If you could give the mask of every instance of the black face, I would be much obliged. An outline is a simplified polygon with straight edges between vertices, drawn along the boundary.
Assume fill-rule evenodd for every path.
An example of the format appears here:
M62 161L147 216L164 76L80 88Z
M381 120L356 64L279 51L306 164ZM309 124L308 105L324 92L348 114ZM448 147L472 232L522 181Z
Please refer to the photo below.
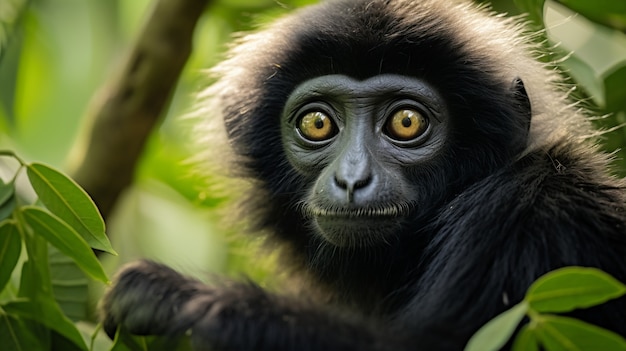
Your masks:
M419 202L420 195L407 175L406 169L427 164L442 148L448 134L448 116L443 100L432 87L420 80L405 76L386 74L359 81L343 75L326 75L309 80L297 87L288 98L282 117L282 140L289 163L311 183L302 207L305 215L311 220L320 236L336 246L364 246L383 242L394 233Z

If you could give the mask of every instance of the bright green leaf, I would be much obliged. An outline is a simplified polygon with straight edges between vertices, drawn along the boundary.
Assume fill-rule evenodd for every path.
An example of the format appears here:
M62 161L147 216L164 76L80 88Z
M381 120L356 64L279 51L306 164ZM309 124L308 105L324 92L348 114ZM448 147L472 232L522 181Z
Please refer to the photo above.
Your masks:
M22 215L28 225L33 229L35 233L43 237L60 251L75 260L75 261L83 271L94 278L103 282L108 283L108 279L100 263L85 240L72 228L63 222L57 217L37 207L31 206L22 207Z
M521 302L510 309L502 313L490 321L474 334L466 346L465 351L484 351L499 350L510 338L528 310L528 306L526 302Z
M1 307L8 313L36 321L57 332L65 337L82 350L88 351L88 349L80 333L72 322L66 317L63 314L54 300L44 296L39 296L36 301L17 301L9 303Z
M539 317L537 324L537 335L542 344L547 351L626 351L626 340L617 334L605 329L584 322L573 318L557 316L544 316Z
M541 277L530 286L525 299L533 310L540 312L567 312L579 308L584 308L597 305L626 294L626 286L604 272L595 268L573 267L565 267L551 272Z
M512 351L539 351L539 347L537 339L534 328L530 328L528 323L521 328L516 337L512 347Z
M56 170L40 163L27 164L27 173L33 187L42 202L47 208L77 231L93 248L115 254L105 233L104 222L96 206L86 192L76 184L73 180Z
M21 252L22 242L18 227L13 221L6 221L4 222L0 222L0 291L2 291L10 278L13 270L17 263Z

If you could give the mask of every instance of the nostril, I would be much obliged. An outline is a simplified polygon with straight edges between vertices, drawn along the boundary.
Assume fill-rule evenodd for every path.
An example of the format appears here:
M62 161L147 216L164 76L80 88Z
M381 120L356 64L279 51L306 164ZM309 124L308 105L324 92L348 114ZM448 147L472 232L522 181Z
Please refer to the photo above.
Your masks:
M354 192L359 189L365 187L371 183L372 178L369 172L367 174L363 174L359 177L343 177L336 173L334 177L335 182L337 186L345 191L347 200L350 203L352 203L354 198Z
M340 177L336 174L334 176L335 184L339 186L342 189L346 189L348 186L347 181Z
M366 186L370 183L372 178L370 174L368 174L364 179L356 181L353 186L354 189L357 189L362 188Z
M359 177L343 177L336 173L334 177L335 182L340 188L345 189L357 189L362 188L366 186L370 183L372 179L371 174L367 173Z

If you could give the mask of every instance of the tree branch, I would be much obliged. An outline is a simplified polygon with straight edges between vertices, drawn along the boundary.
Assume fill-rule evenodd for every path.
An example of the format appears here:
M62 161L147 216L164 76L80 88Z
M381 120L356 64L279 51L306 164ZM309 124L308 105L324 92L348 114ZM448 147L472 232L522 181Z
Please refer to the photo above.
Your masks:
M98 206L103 216L107 218L122 191L131 184L137 162L143 150L148 136L159 120L160 116L167 106L179 76L190 54L194 29L197 22L209 0L156 0L139 36L117 74L111 78L94 97L90 103L86 118L90 129L86 146L79 142L74 147L75 155L70 160L70 172L75 180L90 194Z

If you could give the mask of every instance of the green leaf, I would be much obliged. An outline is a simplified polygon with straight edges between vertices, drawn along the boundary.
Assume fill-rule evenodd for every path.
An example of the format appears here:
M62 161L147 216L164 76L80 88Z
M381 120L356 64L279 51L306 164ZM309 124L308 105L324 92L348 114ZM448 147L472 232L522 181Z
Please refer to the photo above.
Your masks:
M0 180L0 206L4 205L11 197L13 197L15 190L14 184L13 182L5 183L1 178Z
M559 2L565 5L573 10L594 21L610 27L622 30L626 29L626 1L620 0L596 0L592 1L586 0L560 0Z
M530 308L538 312L567 312L579 308L584 308L597 305L626 294L626 286L604 272L595 268L573 267L566 267L551 272L541 277L530 286L525 299L529 303Z
M622 1L608 0L596 0L592 2L585 0L560 0L560 2L568 6L576 8L578 12L592 12L608 14L612 13L626 15L626 2Z
M19 316L36 321L57 332L65 337L82 350L88 351L86 344L80 333L72 322L66 317L63 314L54 300L44 296L39 296L36 301L31 300L25 301L17 301L6 304L2 307L7 313Z
M512 351L539 351L539 347L535 331L535 329L530 327L526 323L518 333L516 337L512 347Z
M165 336L140 336L131 334L126 330L122 328L118 328L116 332L113 345L109 351L138 351L161 350L193 351L189 337L186 336L173 338Z
M74 344L71 340L55 331L51 331L50 335L51 341L52 346L50 351L83 351L82 347ZM81 332L81 336L86 343L86 339ZM80 334L80 329L79 332Z
M15 196L11 196L6 202L1 205L0 206L0 221L2 221L10 217L14 211L16 207L17 203Z
M0 222L0 291L2 291L8 282L21 254L22 242L18 227L14 221L6 221L4 222Z
M49 253L49 265L53 291L55 299L66 316L75 322L81 320L87 320L89 316L87 315L88 293L89 280L85 274L71 258L64 254L54 247L50 247L48 251Z
M622 66L616 66L604 74L604 91L606 95L606 108L610 111L626 110L626 93L624 87L624 83L626 80L626 62L622 62ZM624 1L625 5L626 1Z
M21 320L15 316L4 313L0 310L0 339L2 342L2 351L18 351L41 350L46 350L50 347L47 347L41 337L28 328L28 326Z
M484 351L499 350L510 338L528 310L528 306L526 302L521 302L510 309L502 313L487 323L473 335L466 346L465 351Z
M52 297L52 290L49 271L48 258L48 248L49 244L43 237L32 234L27 234L28 239L23 241L27 250L28 260L23 263L21 272L18 297L33 299L42 293Z
M146 343L146 336L141 336L133 335L126 331L122 328L118 328L115 335L114 339L113 344L110 351L148 351Z
M564 67L568 74L586 93L594 102L600 106L606 106L605 91L603 87L603 82L600 80L592 66L575 55L569 55L565 52L562 53L565 58L560 65Z
M113 341L105 334L102 327L102 323L95 324L92 322L79 322L75 324L85 339L87 336L89 340L89 347L91 351L110 351L113 345Z
M110 282L109 281L100 263L85 240L72 228L63 222L57 217L37 207L31 206L26 206L22 208L22 215L28 225L33 229L35 233L43 237L60 251L74 260L84 272L96 279L106 283Z
M582 321L573 318L557 316L547 316L543 315L537 321L537 336L547 351L626 351L626 340L617 334L610 331Z
M530 19L538 25L543 25L543 12L545 0L514 0L515 5L522 10L528 13Z
M9 217L12 213L16 206L15 193L14 183L12 182L5 184L0 178L0 221L1 221Z
M55 169L39 163L27 164L27 174L35 191L44 205L52 212L76 230L93 248L115 254L105 233L104 222L96 206L86 192L71 179Z

